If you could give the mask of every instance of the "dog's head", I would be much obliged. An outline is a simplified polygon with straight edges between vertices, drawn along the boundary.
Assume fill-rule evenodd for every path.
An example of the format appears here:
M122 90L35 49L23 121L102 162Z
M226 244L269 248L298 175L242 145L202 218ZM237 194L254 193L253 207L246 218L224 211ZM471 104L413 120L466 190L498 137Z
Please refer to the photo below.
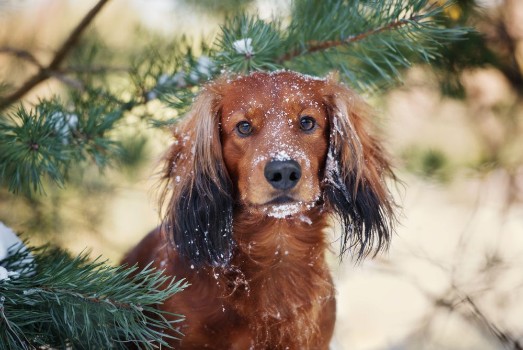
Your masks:
M223 160L233 183L237 185L237 203L254 215L266 215L278 218L287 217L315 206L321 198L321 185L329 140L329 121L328 114L321 90L323 81L305 78L296 74L287 72L275 74L258 73L236 79L222 89L220 116Z
M367 117L369 112L365 103L349 89L328 79L318 79L290 72L257 73L232 79L222 78L206 86L183 121L175 130L175 141L168 154L164 175L168 182L167 190L171 195L163 228L173 237L179 252L195 264L224 264L231 258L234 244L233 235L233 210L240 210L272 220L291 219L314 208L336 214L342 226L342 254L351 247L359 258L386 245L389 239L393 217L393 205L385 183L386 178L393 176L389 163L377 139L369 134Z

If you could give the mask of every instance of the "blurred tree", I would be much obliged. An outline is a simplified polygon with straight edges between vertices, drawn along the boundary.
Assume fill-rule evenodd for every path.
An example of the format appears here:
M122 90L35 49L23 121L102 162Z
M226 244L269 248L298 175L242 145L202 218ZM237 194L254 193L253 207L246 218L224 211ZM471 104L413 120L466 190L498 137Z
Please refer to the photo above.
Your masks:
M516 200L523 200L523 189L517 187L517 177L523 165L523 149L520 138L523 128L523 2L516 0L488 1L471 0L458 0L445 10L448 15L441 18L450 26L473 27L477 30L465 33L465 40L453 42L442 48L443 55L447 59L433 63L443 92L447 96L463 99L469 107L470 130L474 130L482 146L482 154L475 167L481 172L488 172L495 169L502 170L507 176L507 205ZM498 90L492 87L494 83Z

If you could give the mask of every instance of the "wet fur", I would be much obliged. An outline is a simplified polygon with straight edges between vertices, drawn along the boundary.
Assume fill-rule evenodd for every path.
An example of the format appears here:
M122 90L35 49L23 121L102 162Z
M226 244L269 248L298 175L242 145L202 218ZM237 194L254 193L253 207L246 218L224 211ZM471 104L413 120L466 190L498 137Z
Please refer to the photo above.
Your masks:
M172 297L159 308L187 316L180 329L186 335L179 341L172 341L173 347L183 349L328 349L335 322L335 292L324 255L328 245L324 231L332 214L341 224L341 252L360 258L387 248L394 219L393 204L384 181L394 177L381 145L369 132L369 110L365 103L349 89L329 79L314 79L290 72L273 73L254 73L249 76L224 77L206 86L183 121L174 130L174 142L165 159L164 177L166 185L163 199L167 208L163 223L126 256L123 263L144 266L151 262L167 274L186 279L192 284L189 289ZM274 154L280 137L295 148L294 153L304 168L303 185L294 192L305 204L285 218L274 217L266 212L271 208L258 204L267 201L271 188L261 180L260 169ZM260 132L270 126L284 133L240 139L230 130L236 118L248 118L260 124ZM302 110L317 116L319 128L315 135L303 135L292 129L293 113ZM289 117L290 130L279 119Z

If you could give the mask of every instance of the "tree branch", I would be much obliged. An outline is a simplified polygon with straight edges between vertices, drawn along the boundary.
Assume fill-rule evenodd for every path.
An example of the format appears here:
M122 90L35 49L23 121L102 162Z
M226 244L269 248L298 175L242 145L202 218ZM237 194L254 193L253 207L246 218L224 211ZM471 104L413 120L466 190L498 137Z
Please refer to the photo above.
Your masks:
M41 69L43 69L43 67L41 63L35 58L33 54L28 51L14 48L10 47L0 47L0 53L8 54L24 60L32 64Z
M276 60L279 64L293 59L304 54L308 54L340 46L345 45L364 40L368 37L382 32L396 29L417 21L423 17L414 15L408 18L399 19L386 24L386 25L376 28L354 35L352 35L344 39L339 40L319 41L312 41L308 43L306 48L296 49L283 55Z
M466 320L473 322L477 322L476 324L486 328L505 348L516 350L523 350L523 345L519 340L512 336L509 332L498 327L478 306L471 296L463 292L456 286L452 286L451 289L446 291L443 295L452 294L452 297L433 298L434 305L441 308L446 309L451 312L456 312ZM458 307L460 305L467 305L471 310L464 310Z
M35 58L32 56L25 56L26 59L39 66L40 68L36 74L31 77L16 90L10 94L0 99L0 110L4 109L24 96L36 86L50 77L53 76L53 71L57 70L67 55L77 42L82 33L86 29L103 7L109 0L99 0L99 2L89 11L75 28L57 51L50 63L46 66L39 65L37 60L33 60L29 57Z
M501 329L482 312L478 306L470 296L466 295L463 301L467 303L472 309L472 315L476 317L497 339L502 345L508 346L512 349L517 350L523 350L522 344L518 340L513 337L507 332Z

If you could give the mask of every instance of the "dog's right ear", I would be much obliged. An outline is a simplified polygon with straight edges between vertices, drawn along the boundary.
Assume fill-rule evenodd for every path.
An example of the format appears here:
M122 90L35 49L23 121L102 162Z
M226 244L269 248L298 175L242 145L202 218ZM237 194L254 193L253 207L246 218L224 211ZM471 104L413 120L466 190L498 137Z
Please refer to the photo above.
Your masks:
M393 231L393 226L396 220L394 211L395 204L387 186L387 180L396 179L385 151L378 138L369 133L370 110L360 97L343 85L330 80L324 88L325 100L330 120L330 136L324 183L324 195L326 204L338 218L342 228L341 245L341 254L350 252L359 259L387 248Z
M234 245L232 237L232 212L233 208L232 185L223 161L219 127L220 96L212 89L206 88L198 96L189 112L174 130L174 142L166 156L163 174L166 181L162 202L167 202L163 223L163 229L176 245L178 253L192 264L199 266L207 264L214 265L225 265L231 258Z

